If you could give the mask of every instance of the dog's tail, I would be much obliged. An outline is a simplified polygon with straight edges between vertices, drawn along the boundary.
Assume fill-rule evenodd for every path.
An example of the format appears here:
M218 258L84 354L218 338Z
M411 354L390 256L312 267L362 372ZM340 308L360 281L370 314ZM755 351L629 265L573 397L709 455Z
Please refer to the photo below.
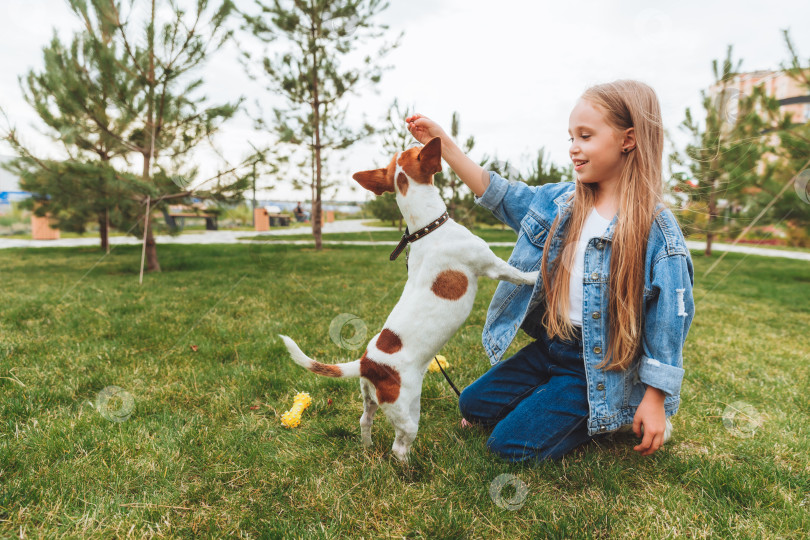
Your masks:
M345 378L360 377L360 360L338 364L324 364L313 359L304 354L294 341L290 337L283 335L279 335L284 342L293 360L301 366L317 374L332 377Z

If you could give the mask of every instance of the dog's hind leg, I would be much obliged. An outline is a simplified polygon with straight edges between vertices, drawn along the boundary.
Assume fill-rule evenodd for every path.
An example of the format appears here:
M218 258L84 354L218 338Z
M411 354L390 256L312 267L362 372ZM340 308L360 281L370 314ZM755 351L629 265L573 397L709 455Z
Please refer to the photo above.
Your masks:
M483 274L490 278L509 282L520 285L534 285L539 277L539 271L527 272L523 272L512 266L495 255L491 252L484 263Z
M369 449L372 445L371 433L374 416L378 408L378 404L373 400L374 388L367 381L360 379L361 394L363 398L364 408L364 412L360 420L362 445Z

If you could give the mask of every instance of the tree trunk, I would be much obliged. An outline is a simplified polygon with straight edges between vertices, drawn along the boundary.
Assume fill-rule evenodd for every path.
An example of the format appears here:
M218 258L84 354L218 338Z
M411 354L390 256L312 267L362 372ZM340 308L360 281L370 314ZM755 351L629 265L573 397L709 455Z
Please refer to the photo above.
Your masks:
M144 204L144 221L147 229L143 231L146 238L146 266L145 270L148 272L160 272L161 270L158 260L156 248L156 244L153 232L153 226L152 221L146 214L148 208ZM143 178L146 180L151 180L149 173L151 158L151 150L148 148L144 154L143 167ZM148 210L151 214L152 207Z
M147 209L144 205L144 221L146 224L146 229L144 232L146 239L146 272L161 272L156 249L156 242L154 237L152 220L146 215ZM148 152L144 156L144 168L143 177L149 180L149 169L151 158ZM151 207L149 211L151 214Z
M147 128L149 143L144 154L143 177L146 182L152 182L150 165L155 156L155 112L154 108L155 96L154 90L155 85L154 37L151 33L148 37L149 41L148 45L149 59L149 74L150 80L148 108L147 115L148 119ZM146 226L144 233L146 240L146 272L159 272L161 271L157 255L156 244L152 228L152 223L148 215L144 215ZM155 14L155 0L152 0L151 13L151 18L152 24L154 24Z
M150 218L147 228L145 232L146 236L146 272L160 272L161 270L158 260L156 248L156 244L153 232L151 219Z
M716 194L718 187L718 182L715 176L714 172L716 169L716 158L712 158L710 164L710 172L712 189L709 194L708 207L708 216L706 236L706 249L704 255L707 256L712 256L711 245L714 237L713 228L717 212Z
M317 56L314 49L312 55L313 61L312 65L313 75L313 101L312 105L314 118L315 156L316 175L315 182L315 200L313 201L312 216L313 221L312 225L316 251L322 249L322 229L321 224L322 220L321 213L321 177L322 171L320 137L320 127L318 82L318 69ZM315 39L316 29L313 22L311 29L313 39Z
M101 249L109 254L108 222L106 210L105 213L98 216L99 229L100 237Z
M709 195L708 208L708 214L706 246L705 255L710 257L712 254L711 248L714 235L714 223L716 222L717 214L717 205L716 196L718 183L716 179L712 179L712 189Z

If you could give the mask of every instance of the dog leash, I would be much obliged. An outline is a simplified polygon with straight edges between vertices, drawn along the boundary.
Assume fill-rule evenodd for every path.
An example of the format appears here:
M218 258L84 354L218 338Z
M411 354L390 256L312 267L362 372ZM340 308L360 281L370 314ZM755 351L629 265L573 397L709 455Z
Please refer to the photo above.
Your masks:
M446 210L441 216L426 226L411 234L406 226L405 232L394 250L391 254L389 258L390 261L394 261L406 247L410 243L414 242L432 232L435 230L449 219L449 215ZM406 271L407 269L407 259L408 255L406 252Z
M449 219L449 215L446 210L441 216L422 229L420 229L414 233L410 234L407 226L404 234L389 258L392 261L396 260L402 251L411 243L435 230ZM460 396L460 392L451 380L439 362L436 362L445 378L457 395ZM406 271L408 268L408 261L409 249L406 253Z
M441 365L442 364L434 359L435 360L432 360L436 362L445 378L457 395L458 396L460 397L460 393L456 386L453 383Z

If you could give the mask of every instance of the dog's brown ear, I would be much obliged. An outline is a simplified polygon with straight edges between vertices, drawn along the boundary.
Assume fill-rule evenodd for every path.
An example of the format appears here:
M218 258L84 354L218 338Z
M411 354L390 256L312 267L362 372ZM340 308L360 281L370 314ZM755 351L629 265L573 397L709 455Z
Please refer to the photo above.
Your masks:
M363 187L379 196L386 192L394 192L393 182L388 177L387 168L378 169L358 172L353 174L352 178L356 181Z
M420 168L425 174L432 175L436 173L441 172L442 168L441 163L441 141L440 137L434 137L422 148L417 158L420 162Z

